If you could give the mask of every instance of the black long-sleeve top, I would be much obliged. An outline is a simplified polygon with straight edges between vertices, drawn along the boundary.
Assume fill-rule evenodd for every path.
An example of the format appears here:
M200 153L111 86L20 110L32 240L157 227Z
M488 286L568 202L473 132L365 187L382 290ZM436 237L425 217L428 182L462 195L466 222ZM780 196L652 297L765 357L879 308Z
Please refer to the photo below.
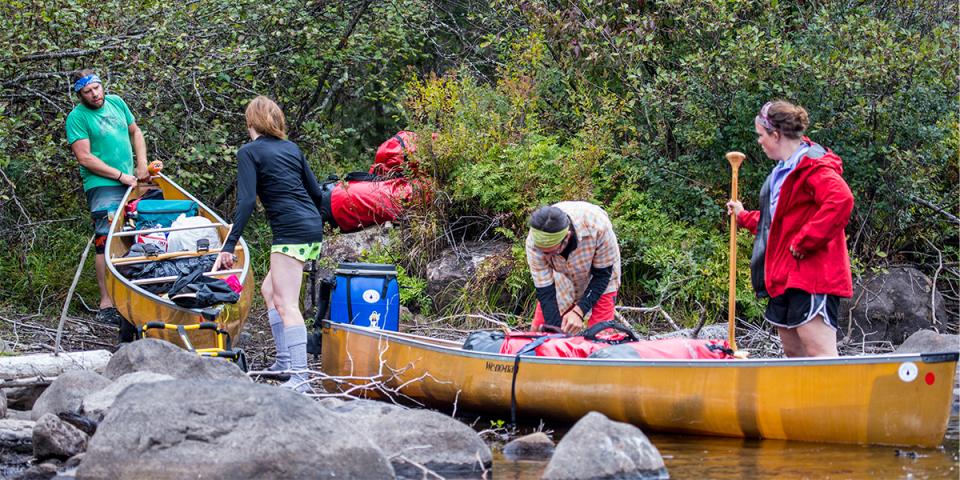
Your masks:
M319 207L322 197L321 188L299 148L292 142L264 135L241 147L238 152L237 205L232 231L222 248L223 252L233 252L236 245L255 206L258 195L266 211L273 235L273 244L302 244L322 241L323 223Z

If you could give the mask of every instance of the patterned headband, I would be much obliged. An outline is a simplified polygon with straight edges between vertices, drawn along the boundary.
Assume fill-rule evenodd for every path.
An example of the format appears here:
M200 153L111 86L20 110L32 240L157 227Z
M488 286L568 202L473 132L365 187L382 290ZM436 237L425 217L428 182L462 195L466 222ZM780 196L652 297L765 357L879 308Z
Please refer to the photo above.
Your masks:
M773 102L768 102L764 104L759 113L754 119L763 126L766 130L771 131L776 130L768 116L769 110L773 104Z
M92 83L98 83L103 84L99 77L95 74L90 74L79 79L74 83L73 88L75 92L79 92L86 86Z

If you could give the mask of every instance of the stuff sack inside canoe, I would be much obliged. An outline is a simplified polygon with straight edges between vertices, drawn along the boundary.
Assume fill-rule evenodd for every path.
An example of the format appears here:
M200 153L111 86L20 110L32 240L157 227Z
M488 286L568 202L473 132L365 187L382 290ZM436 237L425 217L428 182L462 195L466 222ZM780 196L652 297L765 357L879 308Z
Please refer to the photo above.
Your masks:
M734 359L733 352L727 341L714 339L708 340L677 338L671 339L651 340L636 342L628 342L593 351L587 358L618 359Z
M603 322L587 329L581 335L571 336L560 333L486 331L473 332L467 337L463 349L510 355L532 355L546 357L575 358L586 358L595 351L624 342L639 340L638 336L629 329L614 322Z
M137 230L156 228L169 228L180 215L190 217L198 216L198 206L196 202L189 200L140 200L136 206L135 225Z
M511 355L533 355L543 357L574 358L634 359L727 359L734 358L728 343L723 340L671 339L655 340L641 340L632 331L612 322L606 322L589 328L580 336L527 332L479 331L470 333L462 346L464 350Z

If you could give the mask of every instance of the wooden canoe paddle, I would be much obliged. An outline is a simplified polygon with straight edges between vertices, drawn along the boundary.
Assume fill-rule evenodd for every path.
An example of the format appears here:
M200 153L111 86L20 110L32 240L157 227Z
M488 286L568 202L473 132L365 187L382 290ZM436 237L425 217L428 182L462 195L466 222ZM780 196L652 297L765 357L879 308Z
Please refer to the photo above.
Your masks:
M730 215L729 251L730 249L729 262L729 292L728 315L728 332L730 348L735 351L737 350L735 339L736 287L736 262L737 253L736 232L737 220L735 215ZM738 200L738 176L739 168L745 158L744 153L733 151L735 152L728 152L725 156L729 163L732 169L731 190L731 200Z

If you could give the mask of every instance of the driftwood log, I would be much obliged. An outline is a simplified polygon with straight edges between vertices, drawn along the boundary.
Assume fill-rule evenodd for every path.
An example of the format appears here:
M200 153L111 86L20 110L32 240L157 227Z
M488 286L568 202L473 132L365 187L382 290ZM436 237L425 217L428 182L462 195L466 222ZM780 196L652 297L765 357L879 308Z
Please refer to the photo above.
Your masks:
M62 353L57 355L50 353L0 357L0 388L9 381L14 381L20 379L31 379L56 377L66 371L83 369L85 370L102 371L111 357L111 352L104 350L94 350L89 351Z

